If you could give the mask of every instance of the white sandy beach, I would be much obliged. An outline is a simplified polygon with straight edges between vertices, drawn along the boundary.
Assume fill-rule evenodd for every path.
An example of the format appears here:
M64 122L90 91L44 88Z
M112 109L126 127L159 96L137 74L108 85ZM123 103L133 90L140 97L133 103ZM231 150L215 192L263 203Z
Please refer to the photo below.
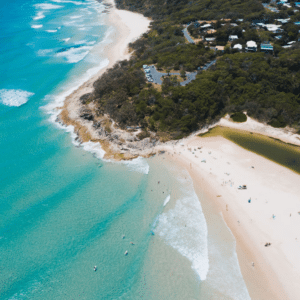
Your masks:
M210 198L223 216L227 224L236 238L238 255L243 275L252 299L300 299L300 293L298 289L300 277L300 190L300 176L286 168L242 148L222 137L212 137L202 138L195 136L185 140L183 147L180 143L176 145L162 147L173 157L174 161L188 170L194 182L194 187L201 187ZM238 185L247 185L247 190L239 190ZM272 244L265 248L266 243ZM251 203L247 202L251 198Z

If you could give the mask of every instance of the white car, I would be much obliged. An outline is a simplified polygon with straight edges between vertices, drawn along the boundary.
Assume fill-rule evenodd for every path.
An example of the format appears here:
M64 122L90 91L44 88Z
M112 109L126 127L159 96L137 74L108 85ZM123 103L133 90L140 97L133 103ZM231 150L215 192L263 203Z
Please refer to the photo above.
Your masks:
M144 69L148 69L150 67L147 65L143 65L143 67Z

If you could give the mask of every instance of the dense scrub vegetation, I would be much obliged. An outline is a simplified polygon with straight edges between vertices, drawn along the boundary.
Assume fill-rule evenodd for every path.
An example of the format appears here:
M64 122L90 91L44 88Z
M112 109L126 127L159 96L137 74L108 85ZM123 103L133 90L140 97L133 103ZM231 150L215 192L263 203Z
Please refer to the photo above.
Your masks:
M255 14L259 13L264 10L261 2L254 0L243 1L231 0L224 1L218 0L196 0L192 1L188 0L169 0L165 1L153 0L141 0L137 1L133 0L116 0L117 8L126 9L142 13L146 16L156 20L165 20L167 19L176 23L186 23L201 19L207 20L225 18L242 18L246 16L255 17Z
M239 38L238 42L244 43L251 39L260 42L273 37L269 32L260 32L253 29L247 19L270 17L270 13L265 12L260 2L254 0L243 2L230 0L226 2L220 0L206 1L183 1L169 0L165 2L154 0L142 0L138 2L131 0L117 0L118 7L140 12L152 17L151 30L129 46L134 52L129 61L123 61L118 63L94 83L95 90L93 94L88 96L88 100L97 103L98 114L108 113L123 129L127 126L138 125L144 128L141 138L149 136L148 131L155 131L159 137L179 138L207 124L216 121L226 113L235 114L237 119L241 119L241 111L247 111L248 115L277 127L289 125L299 128L300 122L300 51L297 45L290 49L282 49L279 41L274 47L274 54L254 53L236 53L227 46L224 53L212 50L201 42L194 44L187 44L182 32L183 24L191 20L229 18L245 18L246 21L234 27L222 26L220 19L214 24L218 29L216 36L218 45L225 45L230 34L236 34ZM216 58L218 62L207 71L198 72L197 79L182 88L175 77L167 77L160 88L146 81L142 68L143 64L155 64L158 69L171 70L180 70L180 72L199 70L202 65ZM288 25L288 35L293 35L295 30L293 23Z

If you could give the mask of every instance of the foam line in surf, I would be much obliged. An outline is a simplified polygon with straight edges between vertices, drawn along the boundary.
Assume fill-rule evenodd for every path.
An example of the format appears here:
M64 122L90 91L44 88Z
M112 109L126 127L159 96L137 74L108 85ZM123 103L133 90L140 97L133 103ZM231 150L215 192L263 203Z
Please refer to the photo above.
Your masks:
M1 103L8 106L16 106L16 107L20 106L24 104L28 101L30 97L34 95L34 93L18 89L19 90L11 89L1 89L0 92L0 103Z
M36 24L38 25L32 25L31 28L36 29L42 28L44 26L40 24Z
M206 280L207 274L209 269L208 246L207 238L208 232L205 217L202 211L202 207L194 190L191 180L185 182L184 186L183 195L176 203L174 208L162 213L159 217L157 226L154 230L156 234L163 238L165 242L178 251L182 255L191 261L193 270L198 274L200 280ZM188 173L186 178L189 178Z
M43 10L49 10L62 8L64 6L58 5L57 5L49 3L41 3L33 5L37 8L39 8Z

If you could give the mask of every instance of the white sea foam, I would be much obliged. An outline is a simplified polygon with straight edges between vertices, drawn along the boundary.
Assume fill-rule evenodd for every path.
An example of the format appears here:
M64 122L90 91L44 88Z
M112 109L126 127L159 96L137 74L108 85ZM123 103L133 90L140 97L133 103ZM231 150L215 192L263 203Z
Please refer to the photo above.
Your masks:
M69 38L61 39L65 42L68 42L70 39L71 38Z
M77 20L72 20L74 21L68 21L63 23L64 26L80 26L82 25L77 25L79 24L75 21Z
M105 152L101 147L100 143L97 142L97 143L89 141L89 142L82 143L83 149L94 154L97 158L103 159Z
M131 171L135 171L144 174L148 174L149 172L149 168L150 168L146 160L147 159L141 158L143 157L139 157L129 161L121 161L122 164L126 165L129 169Z
M43 10L49 10L62 8L64 6L59 5L55 5L50 3L41 3L39 4L35 4L35 7L38 8L42 9Z
M31 28L36 29L42 28L44 26L42 25L32 25Z
M71 16L70 19L77 19L82 17L82 15L77 15L75 16Z
M28 101L30 97L34 95L35 94L27 91L10 89L1 89L0 92L0 102L5 105L10 106L20 106L24 104Z
M69 50L62 52L57 53L56 56L64 58L68 63L76 63L82 60L87 56L89 52L92 47L90 46L82 46L84 47L74 48L70 48Z
M71 3L77 5L82 5L86 3L78 1L63 0L52 0L52 2L59 3Z
M159 216L158 223L154 231L168 243L171 246L175 249L182 255L191 261L193 270L199 275L200 280L205 280L209 269L208 248L207 235L208 235L206 222L204 214L203 214L201 205L193 188L193 185L188 174L185 176L190 179L185 181L183 195L176 203L174 208L163 213Z
M44 30L49 33L53 33L57 32L57 30Z
M165 207L170 200L170 195L168 195L164 201L163 207L164 205Z
M39 51L38 49L38 53L37 51L38 56L48 56L54 52L53 49L40 49Z
M39 20L45 18L44 12L43 11L40 11L40 13L39 11L35 17L33 17L33 20Z

